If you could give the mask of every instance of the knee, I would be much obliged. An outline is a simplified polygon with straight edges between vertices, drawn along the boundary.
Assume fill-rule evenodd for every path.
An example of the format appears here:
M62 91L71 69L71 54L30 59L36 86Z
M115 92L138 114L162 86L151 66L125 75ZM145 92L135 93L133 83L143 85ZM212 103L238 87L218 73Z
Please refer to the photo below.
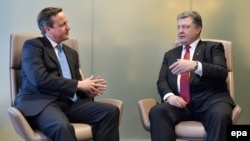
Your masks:
M109 113L109 115L116 119L119 119L120 115L120 110L117 106L111 105L110 105L108 109Z
M151 119L156 117L160 115L161 115L162 111L160 106L156 105L150 109L149 114L149 118Z
M149 117L151 117L158 114L159 113L159 109L155 106L151 108L149 112Z
M231 123L232 117L232 111L224 110L216 110L215 108L215 110L211 112L211 117L215 120L226 121L230 121Z
M116 106L113 106L112 110L111 111L113 114L114 115L118 117L119 117L120 113L120 109Z
M59 120L60 121L55 121L53 122L48 126L47 127L44 131L44 133L50 137L54 138L55 137L61 136L62 134L65 135L69 133L72 135L74 135L74 128L69 122L65 122L64 120L64 122Z
M60 121L56 121L55 120L54 125L56 131L59 131L62 130L60 131L65 130L66 131L74 129L73 128L73 127L70 122L62 121L58 120Z

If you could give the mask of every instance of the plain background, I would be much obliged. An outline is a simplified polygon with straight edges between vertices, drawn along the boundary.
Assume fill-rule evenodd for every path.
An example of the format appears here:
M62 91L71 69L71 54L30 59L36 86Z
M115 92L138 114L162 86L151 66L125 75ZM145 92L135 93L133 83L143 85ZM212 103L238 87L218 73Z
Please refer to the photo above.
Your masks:
M231 0L193 0L190 7L190 0L73 0L75 1L49 0L0 0L0 45L1 49L0 56L0 62L1 66L0 73L0 88L1 92L0 101L0 140L5 141L21 141L21 139L14 131L7 114L7 109L10 105L9 83L9 53L10 33L25 32L39 33L36 21L36 17L39 11L45 7L50 6L62 7L67 15L71 29L70 35L78 39L80 50L81 64L84 70L85 76L96 75L102 75L108 82L108 88L101 98L106 98L106 97L119 99L124 102L124 110L120 128L121 141L140 141L150 140L149 134L142 128L137 107L137 101L141 99L153 97L159 100L159 98L156 87L156 82L164 53L172 47L174 41L177 40L176 19L177 14L191 8L199 12L203 19L203 27L202 38L212 38L229 40L233 41L235 78L235 100L242 108L242 112L238 124L250 124L249 92L250 50L250 27L249 10L250 0L244 0L237 1Z

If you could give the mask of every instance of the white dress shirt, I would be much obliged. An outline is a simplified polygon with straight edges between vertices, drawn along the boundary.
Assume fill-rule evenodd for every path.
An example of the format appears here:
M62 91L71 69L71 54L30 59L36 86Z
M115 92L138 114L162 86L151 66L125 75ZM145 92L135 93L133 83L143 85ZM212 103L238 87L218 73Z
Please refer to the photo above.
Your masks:
M190 50L190 60L192 60L194 53L195 50L197 45L200 40L201 39L198 39L196 40L188 46L190 46L189 52ZM197 75L202 76L202 66L200 62L198 61L197 60L198 65L197 69L194 71ZM178 92L180 92L180 78L181 74L178 74L177 79ZM174 93L168 93L164 95L163 100L167 102L167 98L172 95L174 95ZM184 57L185 52L186 50L184 45L183 44L183 49L181 55L181 59L185 58Z

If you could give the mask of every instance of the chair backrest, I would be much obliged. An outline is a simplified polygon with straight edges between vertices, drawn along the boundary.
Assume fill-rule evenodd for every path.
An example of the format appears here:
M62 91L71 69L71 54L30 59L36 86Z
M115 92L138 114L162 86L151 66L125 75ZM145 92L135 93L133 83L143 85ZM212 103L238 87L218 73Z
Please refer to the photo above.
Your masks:
M14 101L20 85L21 83L21 67L22 53L23 45L26 40L40 36L42 36L41 34L35 33L14 33L10 35L10 56L9 61L10 59L9 66L10 85L11 104L11 106L14 106ZM70 39L63 42L65 44L74 49L78 52L79 51L78 46L77 40L74 38L70 38Z
M228 71L227 83L230 94L233 99L234 99L234 79L233 62L233 56L232 43L231 41L216 39L201 39L204 41L211 41L218 42L222 43L224 47L226 60ZM177 40L174 44L174 47L181 45L180 44Z

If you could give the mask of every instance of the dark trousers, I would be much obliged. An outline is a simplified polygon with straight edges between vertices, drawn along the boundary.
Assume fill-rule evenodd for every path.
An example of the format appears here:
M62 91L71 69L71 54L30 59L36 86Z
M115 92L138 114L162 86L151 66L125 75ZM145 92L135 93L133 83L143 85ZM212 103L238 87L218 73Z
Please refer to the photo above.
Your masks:
M101 103L90 100L84 99L79 99L74 103L67 99L62 99L50 104L38 115L34 117L29 117L30 121L31 121L33 126L42 132L54 141L76 141L75 133L73 126L69 123L84 123L92 125L93 139L95 141L119 141L119 130L118 132L119 124L119 112L120 112L118 108L110 104Z
M216 103L215 103L211 106L205 111L201 112L197 112L193 109L191 110L188 108L178 108L173 106L168 103L164 103L158 104L151 109L149 115L150 120L150 124L151 140L154 141L175 141L176 139L175 129L175 125L181 121L190 120L194 120L201 121L203 124L207 133L207 141L226 141L227 133L227 129L226 131L227 126L232 124L232 118L231 120L232 112L232 106L229 104L225 102L218 102Z

